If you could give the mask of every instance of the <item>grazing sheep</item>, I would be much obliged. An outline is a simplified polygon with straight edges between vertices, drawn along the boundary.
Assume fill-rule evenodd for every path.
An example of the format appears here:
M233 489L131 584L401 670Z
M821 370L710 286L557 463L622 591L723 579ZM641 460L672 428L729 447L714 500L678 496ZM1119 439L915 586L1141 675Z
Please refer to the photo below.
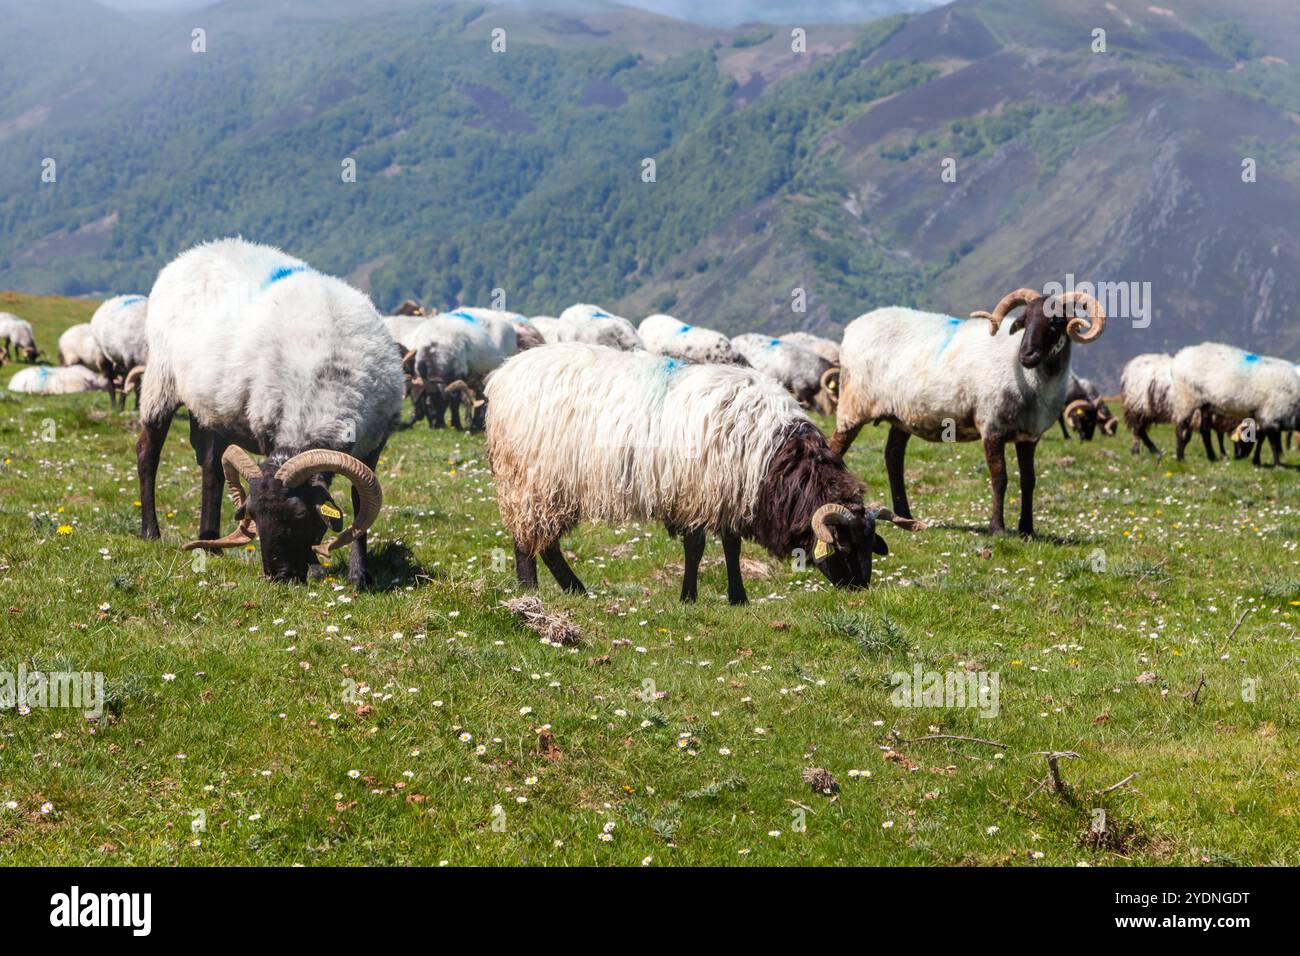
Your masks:
M891 423L884 454L896 514L911 517L903 481L905 447L912 434L929 441L982 441L993 493L990 532L1004 532L1003 508L1006 486L1005 443L1016 442L1022 496L1019 532L1033 534L1034 454L1039 437L1057 421L1065 402L1072 342L1094 342L1105 328L1105 317L1097 300L1079 291L1048 297L1025 287L1004 296L992 313L976 312L972 321L896 307L883 308L857 318L846 328L842 348L842 385L832 449L843 456L865 422ZM997 334L1006 315L1023 305L1024 312L1003 335ZM1090 320L1066 316L1070 306L1087 308Z
M837 392L839 373L827 360L805 346L766 335L748 333L732 338L732 344L751 366L766 374L784 386L804 408L815 408L825 415L834 414L838 398Z
M0 353L7 362L12 356L12 352L18 352L26 361L34 363L41 352L36 346L32 326L26 321L11 313L0 312Z
M1077 376L1072 370L1066 393L1066 404L1059 421L1064 438L1069 439L1067 423L1076 430L1081 440L1091 441L1099 425L1104 435L1114 435L1117 428L1118 421L1110 411L1095 385L1090 380Z
M573 306L563 312L560 318L540 316L529 319L530 323L544 339L547 344L574 342L606 346L626 351L641 350L644 346L631 323L622 317L613 316L594 306Z
M452 428L461 429L460 409L462 401L449 399L448 390L453 383L460 382L472 390L480 390L485 377L515 351L516 335L510 322L498 323L494 320L448 312L425 320L412 336L402 365L412 368L412 384L418 395L415 421L426 416L431 428L445 428L444 415L450 407ZM475 411L467 425L472 431L480 428L486 409L471 398L471 406ZM503 349L503 343L511 348L508 352Z
M108 381L104 376L93 370L80 365L62 366L41 366L19 370L11 379L8 386L8 391L37 394L68 394L108 388Z
M487 447L503 522L515 541L517 579L523 588L536 588L538 553L560 585L571 593L585 590L560 551L560 538L582 521L660 521L684 542L685 562L681 599L696 600L698 568L708 532L721 535L728 574L728 599L733 605L747 600L740 569L740 539L752 538L780 558L811 551L813 564L836 586L865 587L870 582L872 553L887 554L887 546L875 534L876 519L895 520L890 512L862 505L864 487L829 449L821 433L781 388L754 370L732 366L684 363L643 352L629 353L585 344L560 344L525 352L509 360L488 379Z
M1163 454L1150 438L1148 431L1151 425L1172 422L1172 356L1165 353L1145 353L1134 357L1125 365L1121 375L1121 397L1126 425L1132 433L1131 454L1139 454L1142 446L1159 457Z
M779 336L784 341L788 341L812 350L832 365L837 367L841 364L840 359L840 345L827 338L803 331L796 331Z
M151 292L146 325L149 361L140 399L141 434L137 446L143 538L159 538L155 504L155 480L162 447L174 412L183 403L189 410L191 443L203 472L202 511L198 539L185 547L215 549L240 546L260 537L263 573L276 580L305 580L312 565L350 543L348 579L356 588L366 585L366 532L379 513L383 498L374 468L400 411L403 388L400 360L378 312L363 293L274 248L238 239L226 239L200 245L181 254L161 271ZM329 494L329 480L336 473L352 482L353 523L327 545L319 543L328 529L343 529L342 513ZM237 529L218 538L223 478L236 504ZM256 464L245 449L267 456Z
M546 340L539 329L533 326L531 320L521 316L512 321L516 334L518 352L528 349L538 347L546 344Z
M58 352L60 365L65 366L81 365L101 373L106 365L104 357L89 322L72 326L61 335L58 341Z
M145 326L147 311L147 297L140 295L119 295L104 301L92 316L90 325L103 356L102 369L109 381L110 403L117 407L120 397L121 407L125 407L125 378L135 367L146 365L147 345L145 334Z
M638 335L647 350L653 353L689 362L742 365L748 364L725 335L708 329L683 323L671 316L657 313L643 320L637 330Z
M1172 416L1176 430L1176 458L1181 461L1192 432L1195 413L1201 412L1199 427L1208 460L1216 461L1210 438L1214 414L1227 418L1252 419L1258 433L1269 440L1275 467L1281 460L1281 431L1295 429L1300 419L1300 378L1291 362L1264 356L1219 343L1203 343L1182 349L1174 357L1172 365ZM1259 465L1259 450L1257 446L1254 462Z

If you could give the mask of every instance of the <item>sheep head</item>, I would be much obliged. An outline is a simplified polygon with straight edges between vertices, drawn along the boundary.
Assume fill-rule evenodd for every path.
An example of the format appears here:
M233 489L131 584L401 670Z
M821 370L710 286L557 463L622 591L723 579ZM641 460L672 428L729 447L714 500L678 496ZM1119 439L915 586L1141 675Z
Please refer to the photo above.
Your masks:
M1020 346L1019 359L1022 366L1031 369L1036 367L1046 358L1051 358L1061 353L1070 341L1085 344L1095 341L1105 329L1106 317L1095 297L1079 291L1072 291L1059 295L1045 296L1031 288L1020 288L1002 297L992 313L981 311L971 313L973 318L984 318L990 322L990 335L996 335L1004 318L1013 310L1023 307L1024 311L1013 322L1009 330L1011 335L1024 331ZM1087 311L1087 321L1072 312L1080 309Z
M353 456L334 450L314 449L292 456L281 464L269 459L258 465L243 449L232 445L223 453L222 464L230 494L236 505L237 528L221 539L190 541L184 549L204 548L213 550L242 546L260 538L264 575L278 581L305 581L312 561L326 559L332 551L352 543L372 525L382 506L382 495L378 481L369 467ZM361 502L352 524L343 529L343 514L329 492L325 474L338 474L350 480ZM320 543L328 529L341 533L327 545Z

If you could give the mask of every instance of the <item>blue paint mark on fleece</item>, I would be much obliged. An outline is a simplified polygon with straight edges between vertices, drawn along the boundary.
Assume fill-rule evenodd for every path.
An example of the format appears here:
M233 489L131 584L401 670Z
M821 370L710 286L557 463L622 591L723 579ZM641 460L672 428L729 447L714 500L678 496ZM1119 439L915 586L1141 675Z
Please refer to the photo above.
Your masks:
M678 330L676 334L685 334L691 330L691 326L686 324L682 324Z
M951 343L957 331L963 323L963 320L953 317L949 317L946 324L946 335L942 343L936 353L936 361L941 357Z
M304 265L282 266L273 271L268 278L265 285L269 286L293 274L307 271Z
M1243 357L1243 361L1248 364L1257 362L1259 359L1259 355L1252 353L1246 353Z
M665 375L670 375L685 365L686 363L673 358L665 358L662 364Z
M145 297L141 295L128 295L123 298L118 305L123 306L130 305L139 302L144 301Z
M451 313L452 315L472 324L477 324L478 320L473 315L463 311L458 310Z
M781 344L781 340L778 338L770 338L766 346L766 348L772 349L777 347Z
M47 366L38 366L38 384L43 387L45 383L51 374Z

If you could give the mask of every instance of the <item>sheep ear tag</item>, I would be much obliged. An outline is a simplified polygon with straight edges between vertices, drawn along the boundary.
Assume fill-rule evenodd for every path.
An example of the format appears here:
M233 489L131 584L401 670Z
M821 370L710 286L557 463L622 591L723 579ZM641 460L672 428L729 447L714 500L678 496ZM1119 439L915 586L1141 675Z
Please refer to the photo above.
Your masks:
M836 550L832 545L823 541L817 540L814 550L814 560L821 560L828 557Z
M318 505L318 511L327 521L332 530L338 533L342 528L342 512L330 502L326 501Z

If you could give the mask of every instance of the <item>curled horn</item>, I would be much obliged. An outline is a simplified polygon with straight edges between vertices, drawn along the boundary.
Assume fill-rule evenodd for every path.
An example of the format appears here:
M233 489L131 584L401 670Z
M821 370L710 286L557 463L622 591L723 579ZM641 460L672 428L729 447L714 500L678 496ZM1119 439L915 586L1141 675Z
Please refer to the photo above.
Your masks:
M1074 400L1066 406L1063 413L1068 420L1077 413L1085 409L1094 408L1090 402L1083 400Z
M404 368L413 362L417 354L418 350L413 348L405 352L402 359L402 364Z
M254 480L262 478L261 469L243 449L235 445L229 445L222 456L222 466L230 495L237 509L243 506L246 498L241 479ZM250 543L257 535L256 524L250 517L241 518L234 530L222 538L192 541L182 546L184 551L198 549L217 550L229 547L237 547Z
M1112 435L1116 434L1118 425L1118 418L1112 415L1102 423L1103 432L1108 435Z
M879 503L873 503L868 506L868 510L873 513L877 521L887 521L907 531L921 531L929 528L926 523L917 519L900 517Z
M1019 288L1005 295L998 303L992 313L981 311L972 312L970 317L986 319L990 321L990 335L996 335L1003 320L1009 312L1020 306L1025 305L1042 298L1042 294L1031 288Z
M467 413L472 418L474 411L480 403L474 391L464 380L458 379L445 386L444 390L446 394L451 395L461 402Z
M1076 290L1065 293L1059 297L1059 309L1068 305L1083 306L1089 315L1087 322L1075 315L1068 320L1066 332L1073 341L1080 344L1087 344L1099 338L1105 328L1106 318L1099 302L1091 295Z
M829 544L833 542L833 537L829 526L849 523L854 520L853 512L844 505L836 503L829 503L821 505L812 516L811 525L814 535L818 540Z
M143 365L137 365L131 369L125 377L124 386L124 391L129 392L138 387L138 383L144 374L145 368Z
M840 367L832 366L822 374L820 382L822 388L833 393L838 390L840 375Z
M359 506L352 523L328 544L316 544L313 549L322 560L327 558L332 551L350 544L373 524L382 506L382 492L378 481L372 470L358 459L340 451L325 449L314 449L293 456L277 470L275 477L287 487L295 487L316 474L329 472L341 475L350 481L358 494Z

